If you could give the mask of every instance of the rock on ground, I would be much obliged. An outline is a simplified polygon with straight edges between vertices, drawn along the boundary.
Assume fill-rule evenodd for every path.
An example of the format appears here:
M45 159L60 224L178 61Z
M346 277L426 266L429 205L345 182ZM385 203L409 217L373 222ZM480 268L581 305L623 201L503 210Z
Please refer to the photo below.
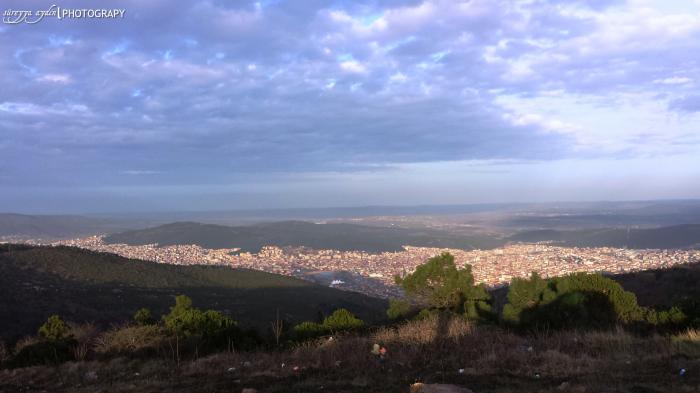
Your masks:
M442 384L430 384L416 383L410 386L410 392L413 393L474 393L471 390L454 385Z

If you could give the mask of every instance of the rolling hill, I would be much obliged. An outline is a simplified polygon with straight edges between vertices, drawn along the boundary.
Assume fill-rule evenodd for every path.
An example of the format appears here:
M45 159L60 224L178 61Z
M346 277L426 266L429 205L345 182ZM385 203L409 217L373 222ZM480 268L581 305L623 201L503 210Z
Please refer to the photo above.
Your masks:
M257 271L224 267L194 266L176 266L123 258L112 254L100 253L70 247L39 247L5 244L0 247L0 336L9 337L33 332L50 314L58 314L71 321L78 322L92 321L102 326L129 320L138 307L148 307L157 315L166 313L177 294L185 294L191 297L196 307L216 309L228 313L244 325L267 328L278 310L283 318L290 321L316 320L320 314L327 314L338 307L345 307L369 322L384 319L386 302L357 293L343 291L313 284L299 279Z
M141 230L129 231L111 235L105 238L106 243L123 243L131 245L158 244L162 246L180 244L194 244L207 248L240 248L244 251L257 252L265 245L305 247L317 249L333 249L347 251L354 250L372 252L397 251L402 250L402 245L467 249L496 247L502 244L502 240L486 236L464 236L436 230L424 229L391 228L341 223L316 224L302 221L283 221L285 222L266 223L248 226L226 226L188 222L178 222Z
M700 224L688 224L665 227L646 229L624 229L620 228L575 230L570 231L549 229L545 230L523 231L508 238L509 241L518 242L541 242L550 241L560 245L574 247L609 247L642 249L700 248Z

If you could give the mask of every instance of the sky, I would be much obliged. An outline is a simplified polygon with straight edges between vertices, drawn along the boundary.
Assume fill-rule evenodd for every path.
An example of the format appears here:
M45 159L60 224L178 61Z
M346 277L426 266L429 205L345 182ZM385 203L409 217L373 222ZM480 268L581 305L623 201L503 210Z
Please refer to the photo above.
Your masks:
M47 10L53 3L64 8L124 8L123 19L44 19L36 23L0 24L0 211L35 213L69 213L471 203L669 199L700 198L700 1L602 0L578 1L417 0L191 1L137 0L105 2L4 0L0 10Z

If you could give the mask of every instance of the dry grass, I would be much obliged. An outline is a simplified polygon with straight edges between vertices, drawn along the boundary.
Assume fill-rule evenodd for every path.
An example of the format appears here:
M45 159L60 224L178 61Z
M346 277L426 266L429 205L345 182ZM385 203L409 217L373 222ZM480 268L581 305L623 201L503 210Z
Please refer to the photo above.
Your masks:
M75 339L77 343L72 349L72 353L75 360L82 361L86 360L89 354L93 348L100 333L99 329L94 324L88 323L78 325L76 324L71 324L69 334L71 336Z
M70 327L69 335L73 337L78 343L83 344L92 345L95 339L100 335L100 331L94 324L90 323L87 323L78 325L76 324L71 324Z
M696 391L700 383L700 353L694 351L700 341L700 332L692 330L672 337L638 337L622 331L554 332L539 331L532 334L520 335L492 326L474 326L461 319L447 320L429 318L395 327L381 328L366 336L346 335L309 341L287 349L269 351L221 353L177 365L166 359L140 359L115 358L109 361L68 363L56 368L36 368L0 372L0 391L13 391L19 386L32 385L24 391L43 390L60 378L66 391L90 392L102 389L117 392L156 391L195 392L241 391L245 387L253 387L262 392L406 392L412 382L449 383L465 386L478 393L543 392L666 392L669 385L678 391ZM133 330L118 337L110 336L105 350L136 348L144 347L143 335ZM376 341L389 348L386 359L381 361L369 352ZM691 371L682 377L678 372L681 367Z
M472 324L465 320L460 318L445 319L436 315L432 315L424 319L404 324L397 327L392 327L382 328L377 331L371 336L374 341L385 343L399 343L428 344L436 341L437 337L453 339L457 341L463 337L472 334L473 330Z
M14 354L19 352L24 348L30 346L39 342L39 338L38 337L30 336L25 336L17 341L14 346L13 350Z
M700 357L700 330L694 329L690 329L682 333L672 336L671 340L674 345L676 350L680 353L686 356Z
M164 336L160 328L154 325L147 326L128 326L113 329L96 337L94 341L94 348L97 353L106 354L137 354L146 351L155 351L165 345Z

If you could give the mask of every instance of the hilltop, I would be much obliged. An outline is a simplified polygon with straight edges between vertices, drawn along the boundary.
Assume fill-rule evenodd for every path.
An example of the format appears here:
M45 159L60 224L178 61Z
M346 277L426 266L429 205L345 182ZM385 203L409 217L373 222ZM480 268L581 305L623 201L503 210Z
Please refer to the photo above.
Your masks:
M257 252L265 245L304 247L345 251L388 252L402 250L402 245L464 249L491 248L503 245L502 240L487 236L466 236L430 229L391 228L341 223L318 224L301 221L285 221L245 226L227 226L189 222L178 222L141 230L135 230L107 236L105 242L133 245L158 244L162 246L181 244L194 244L206 248L240 248L244 251Z
M337 308L344 307L369 321L384 319L385 301L360 294L321 286L299 279L252 270L205 266L177 266L124 258L119 256L66 247L38 247L11 245L0 245L0 321L0 336L8 337L35 331L36 326L52 314L59 314L74 322L93 322L103 325L128 320L139 307L149 307L156 315L167 312L176 294L188 294L200 307L220 310L231 315L244 325L267 328L279 309L281 317L291 321L312 320Z

